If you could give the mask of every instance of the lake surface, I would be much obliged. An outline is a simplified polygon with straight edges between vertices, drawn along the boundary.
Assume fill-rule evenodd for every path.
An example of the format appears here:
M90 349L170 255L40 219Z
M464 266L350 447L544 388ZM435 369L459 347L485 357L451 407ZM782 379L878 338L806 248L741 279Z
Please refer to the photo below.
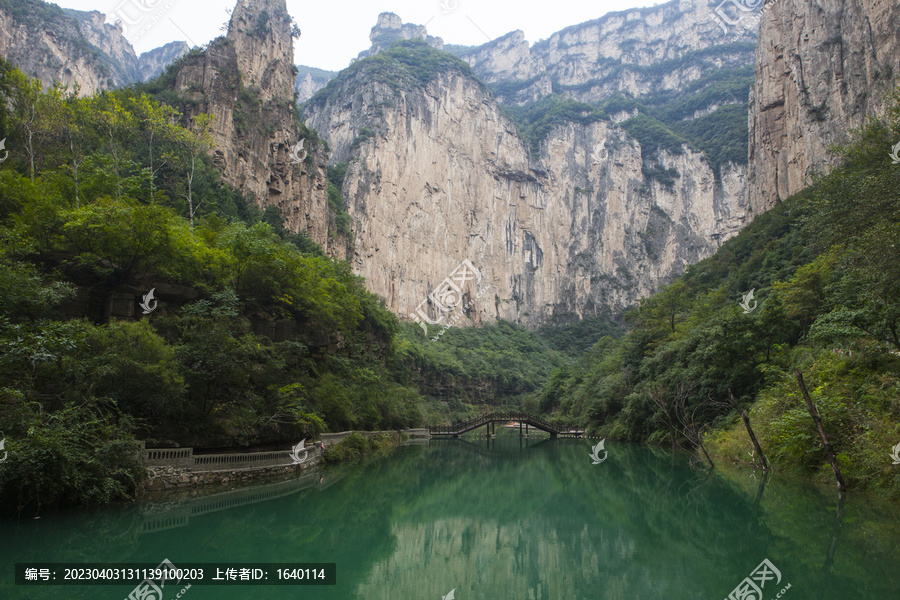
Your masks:
M225 599L341 599L440 600L453 589L457 600L583 600L724 599L767 558L782 578L764 582L762 599L771 600L790 583L782 599L900 599L900 506L852 493L839 503L837 491L774 474L763 486L751 471L692 471L687 457L658 449L607 442L607 459L594 465L588 453L595 440L519 438L517 432L498 430L498 439L439 440L404 447L391 457L362 466L341 467L213 496L46 516L38 520L0 521L0 598L123 600L135 586L27 587L11 586L14 562L173 562L336 562L336 586L193 586L181 596L186 600ZM167 600L181 590L167 585Z

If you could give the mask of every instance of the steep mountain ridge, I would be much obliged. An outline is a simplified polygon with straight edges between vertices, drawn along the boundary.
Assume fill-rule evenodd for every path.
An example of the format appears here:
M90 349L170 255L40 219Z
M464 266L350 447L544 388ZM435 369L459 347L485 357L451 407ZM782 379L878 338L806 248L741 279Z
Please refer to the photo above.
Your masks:
M672 0L664 4L609 13L597 19L568 27L530 46L520 29L469 51L455 52L493 89L503 104L520 104L537 101L555 91L582 102L596 103L614 94L623 93L637 97L664 91L683 91L692 82L711 70L752 65L755 31L746 28L723 30L718 24L706 0Z
M682 272L684 266L706 257L753 218L746 200L745 150L733 151L735 137L746 144L746 100L752 69L754 31L721 29L706 4L697 0L674 0L663 5L615 13L568 28L530 47L519 30L477 48L447 47L461 61L454 65L423 26L404 24L396 14L382 14L372 32L369 56L343 71L305 105L304 117L331 144L330 164L349 163L343 191L353 223L356 246L353 268L395 313L414 319L445 322L443 311L428 295L465 259L481 272L483 280L458 291L469 305L462 323L504 319L532 326L620 310ZM388 50L386 41L419 39Z
M137 65L140 81L147 81L161 74L165 67L173 62L188 52L190 48L187 43L180 41L174 41L149 51L142 53L138 58L138 65Z
M0 5L0 55L18 66L23 72L42 81L46 87L57 81L71 87L78 83L82 96L155 77L168 64L189 50L185 42L173 42L138 56L119 28L106 23L106 15L98 11L81 11L66 9L38 0L1 0Z
M297 74L295 84L295 91L297 102L302 103L306 101L321 89L325 87L329 81L337 75L338 73L301 65L297 65Z

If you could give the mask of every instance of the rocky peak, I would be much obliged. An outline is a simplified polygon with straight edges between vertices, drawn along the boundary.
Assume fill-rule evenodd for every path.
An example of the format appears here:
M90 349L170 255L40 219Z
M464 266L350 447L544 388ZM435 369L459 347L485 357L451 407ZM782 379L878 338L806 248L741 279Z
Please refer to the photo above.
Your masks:
M287 11L285 0L239 0L231 16L227 39L234 47L243 86L260 90L262 100L292 100L295 79L293 71L294 53L292 31L292 19Z
M443 49L444 42L441 38L428 35L426 26L404 23L396 13L386 12L379 14L377 24L371 29L370 38L372 45L370 49L359 54L359 58L364 58L375 54L382 50L389 48L392 44L399 40L410 39L420 39L437 49Z
M438 289L468 260L481 275L476 286L471 280L459 292L468 299L464 318L454 319L454 324L491 322L499 318L535 327L557 319L575 319L627 306L708 255L747 221L742 165L725 164L717 177L702 154L685 147L656 151L656 164L647 162L655 148L643 146L611 121L563 122L552 128L533 153L495 98L463 65L447 60L425 76L409 77L403 65L438 63L438 52L420 45L405 48L405 61L359 60L306 106L305 120L330 142L332 161L349 163L342 191L354 224L355 250L350 259L355 273L401 317L447 324L446 312L434 302Z
M516 30L483 45L471 52L463 55L463 59L470 64L475 72L480 74L487 83L512 79L529 79L544 71L545 67L531 52L530 46L523 31Z
M292 232L303 232L333 256L345 256L347 240L335 230L335 215L327 196L326 150L313 133L298 127L292 102L294 90L292 23L283 0L239 0L233 12L227 37L215 39L203 52L190 53L181 64L175 78L174 88L183 100L181 107L188 120L200 113L211 114L212 160L222 171L224 180L247 197L255 199L260 208L277 207L285 218L285 226Z

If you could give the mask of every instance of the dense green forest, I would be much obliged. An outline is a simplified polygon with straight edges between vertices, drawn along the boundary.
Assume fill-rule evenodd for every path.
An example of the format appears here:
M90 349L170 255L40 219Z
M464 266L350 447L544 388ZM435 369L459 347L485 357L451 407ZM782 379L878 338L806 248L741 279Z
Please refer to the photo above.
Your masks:
M716 460L749 464L761 464L731 397L746 411L767 458L775 467L834 482L825 451L802 396L796 374L800 370L849 485L900 498L900 471L889 458L891 448L900 442L900 244L900 168L888 155L900 136L900 101L896 95L885 119L871 121L847 146L835 149L840 166L801 193L761 215L711 257L687 269L686 274L628 312L629 334L619 339L605 337L575 363L559 367L539 396L541 409L563 417L589 421L593 432L616 439L650 442L706 451ZM751 289L755 298L740 305Z

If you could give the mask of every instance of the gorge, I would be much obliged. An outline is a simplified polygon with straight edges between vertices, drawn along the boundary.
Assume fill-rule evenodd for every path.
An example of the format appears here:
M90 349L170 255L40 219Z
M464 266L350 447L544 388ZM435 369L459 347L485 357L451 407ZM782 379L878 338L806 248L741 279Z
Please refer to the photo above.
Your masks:
M35 0L0 0L0 240L0 374L3 378L0 412L12 462L0 471L0 497L28 506L99 503L139 495L142 465L127 449L135 442L203 451L265 449L350 429L393 430L462 421L494 408L522 410L602 438L690 450L710 466L725 463L763 469L762 448L773 465L824 482L841 462L850 486L897 498L900 482L885 457L896 446L898 405L898 202L900 8L884 0L773 1L730 5L681 0L604 14L532 42L519 29L475 47L451 44L395 13L378 14L366 49L338 73L315 67L317 56L294 56L304 19L284 0L238 0L223 34L192 50L175 40L138 57L128 39L128 25L107 23L104 14L64 9ZM65 465L93 465L83 480L51 468L67 456ZM814 427L808 406L818 407L829 440ZM30 480L33 469L59 477Z

